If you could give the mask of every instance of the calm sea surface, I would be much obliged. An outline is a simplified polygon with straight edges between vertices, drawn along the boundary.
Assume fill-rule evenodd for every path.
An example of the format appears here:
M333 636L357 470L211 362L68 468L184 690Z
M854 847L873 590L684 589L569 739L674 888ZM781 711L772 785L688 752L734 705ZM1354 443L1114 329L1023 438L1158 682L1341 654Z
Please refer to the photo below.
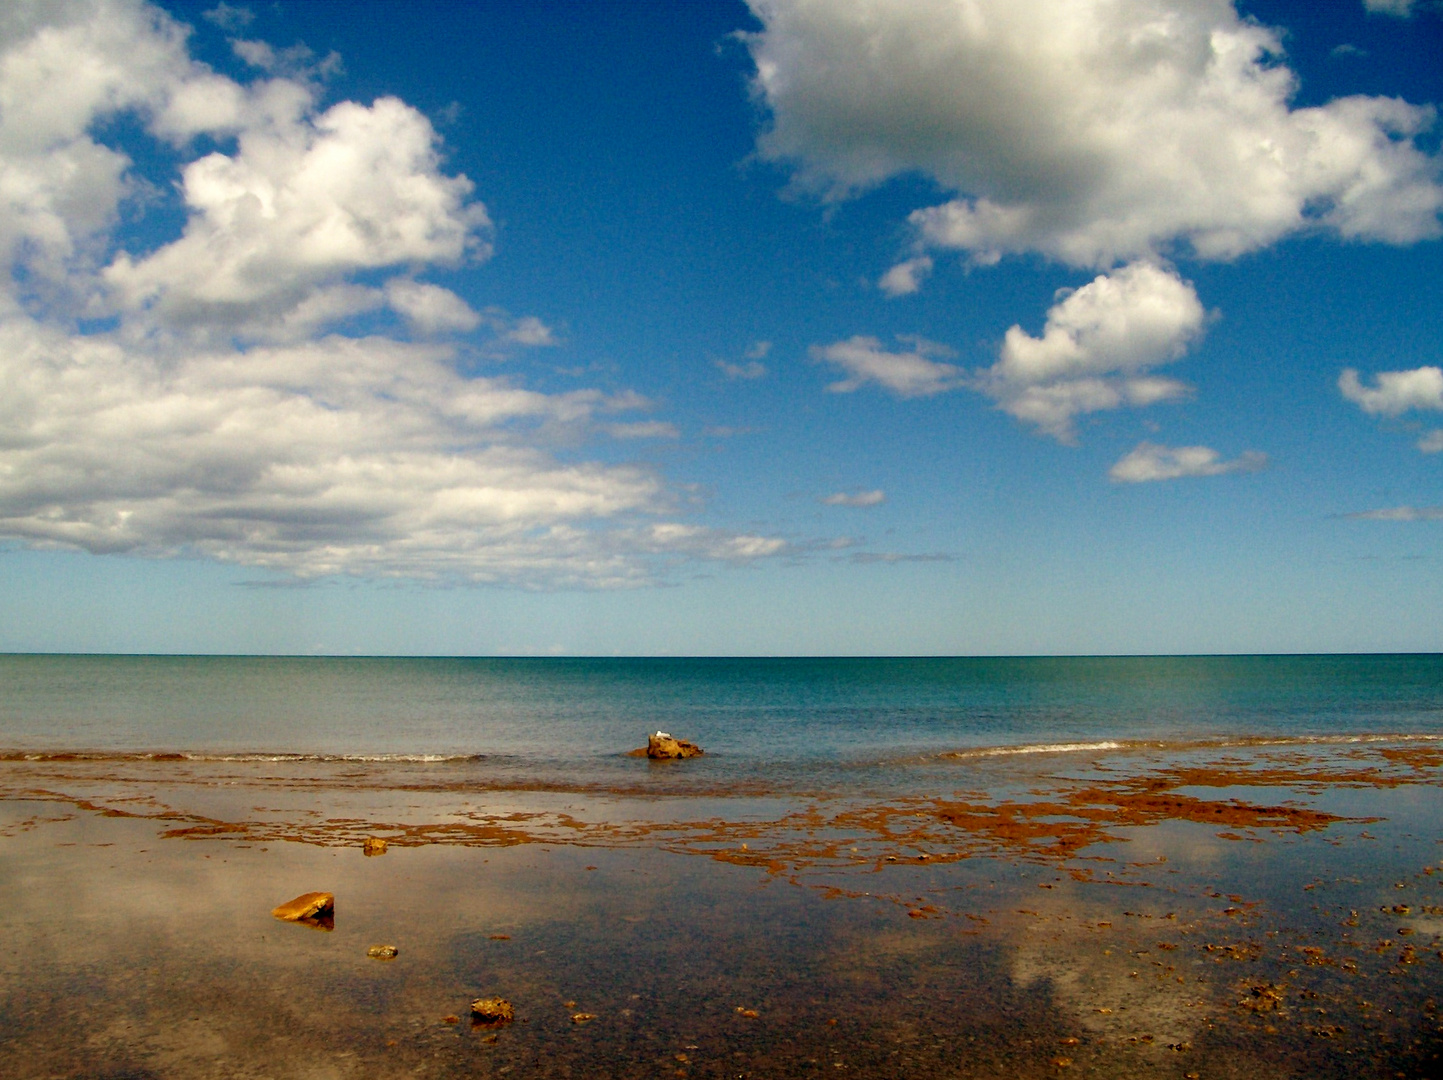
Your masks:
M861 761L879 756L1116 740L1186 740L1443 733L1443 655L1378 655L1098 658L552 659L151 657L0 655L0 745L2 749L349 755L487 755L517 763L530 759L581 767L642 744L647 731L661 729L700 742L710 753L741 767L752 761Z

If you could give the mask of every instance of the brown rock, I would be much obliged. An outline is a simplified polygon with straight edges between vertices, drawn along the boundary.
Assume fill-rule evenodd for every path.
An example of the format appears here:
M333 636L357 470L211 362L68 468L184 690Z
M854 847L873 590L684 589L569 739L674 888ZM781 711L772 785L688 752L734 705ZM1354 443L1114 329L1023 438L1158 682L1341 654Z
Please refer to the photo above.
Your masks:
M675 760L701 756L703 752L701 748L693 743L675 738L667 733L659 731L649 737L645 755L651 760Z
M493 997L477 999L471 1003L471 1014L473 1022L479 1024L498 1025L510 1023L514 1020L514 1010L512 1004L504 998Z
M384 838L368 837L363 840L363 854L368 857L373 856L377 856L385 854L387 850L388 843Z
M299 896L292 900L273 909L272 913L276 918L288 921L320 920L334 913L334 896L326 892L310 892Z
M394 959L398 954L398 948L393 945L385 944L387 945L377 945L369 947L367 951L368 957L379 959Z

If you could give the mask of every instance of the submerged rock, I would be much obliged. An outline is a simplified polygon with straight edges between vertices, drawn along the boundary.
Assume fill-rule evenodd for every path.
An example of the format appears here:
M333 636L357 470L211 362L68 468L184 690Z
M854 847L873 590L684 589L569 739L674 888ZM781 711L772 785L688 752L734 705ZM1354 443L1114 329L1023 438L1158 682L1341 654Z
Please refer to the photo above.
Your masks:
M637 756L643 754L651 760L674 760L694 757L703 755L703 750L695 744L685 740L678 739L665 732L658 731L649 737L647 746L644 751L632 752Z
M511 1023L514 1019L514 1010L512 1004L504 998L493 997L477 999L471 1003L471 1014L473 1022L480 1024L497 1025Z
M363 842L363 854L368 857L383 855L387 852L388 843L385 839L373 837L366 837Z
M274 917L287 921L319 921L334 915L334 896L326 892L309 892L301 895L273 909L272 913Z
M398 948L393 945L385 944L387 945L377 945L369 947L367 951L368 957L379 959L394 959L398 954Z

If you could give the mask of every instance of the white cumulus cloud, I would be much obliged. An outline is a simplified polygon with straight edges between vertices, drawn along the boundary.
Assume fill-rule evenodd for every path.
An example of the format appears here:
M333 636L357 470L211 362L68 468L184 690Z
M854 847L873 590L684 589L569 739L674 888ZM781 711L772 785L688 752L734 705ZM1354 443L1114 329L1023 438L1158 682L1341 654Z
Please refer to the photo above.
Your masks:
M1112 466L1109 472L1110 480L1119 483L1136 483L1257 471L1267 465L1267 456L1250 450L1231 460L1222 460L1217 451L1204 446L1170 447L1144 442Z
M474 330L482 321L481 316L460 297L450 290L431 284L418 282L405 278L396 278L386 284L386 298L390 306L409 321L414 328L426 335Z
M211 153L183 169L183 197L190 216L179 239L138 260L122 251L102 275L128 317L207 336L245 332L284 316L318 289L357 271L404 264L456 264L469 254L483 258L490 250L480 234L489 224L483 205L470 201L471 182L440 173L435 134L425 116L395 98L381 98L370 107L344 101L317 115L308 114L309 96L295 92L283 96L283 110L266 110L241 131L237 154ZM402 284L392 295L409 317L427 307L437 316L440 289Z
M1281 60L1282 44L1275 32L1239 15L1228 0L909 0L749 0L764 29L745 38L756 68L752 86L769 119L757 146L762 157L791 166L797 184L838 200L910 172L930 178L955 197L913 213L910 220L923 247L961 250L983 264L1010 253L1039 252L1071 265L1100 267L1165 254L1179 244L1202 258L1230 259L1305 229L1400 244L1440 235L1440 163L1415 140L1434 123L1434 110L1392 98L1356 95L1305 108L1291 105L1299 80Z
M813 346L810 351L813 358L841 368L849 377L828 386L829 392L850 393L869 383L875 383L903 398L932 396L963 385L964 377L960 368L931 358L951 355L951 349L919 338L899 339L912 348L904 351L889 350L875 337L855 336L847 340L823 346Z
M1149 368L1178 359L1203 332L1206 315L1193 287L1170 271L1143 261L1097 277L1085 286L1062 296L1049 311L1041 337L1033 337L1016 325L1006 332L999 360L975 384L1006 412L1067 443L1076 440L1072 421L1076 415L1128 406L1142 406L1185 396L1189 388L1177 381L1147 374Z
M1353 402L1369 415L1397 416L1410 410L1443 410L1443 370L1435 366L1424 366L1417 369L1381 372L1375 376L1375 385L1371 387L1364 385L1355 369L1346 369L1341 373L1338 383L1339 389L1345 398Z
M672 560L762 558L786 551L786 541L666 520L679 503L660 476L644 466L587 461L576 447L591 434L670 437L670 424L614 419L649 406L635 393L539 393L509 379L464 375L455 345L426 339L488 327L514 345L552 345L555 337L540 319L476 311L450 290L418 279L428 266L452 267L489 256L489 221L467 178L443 171L438 137L423 115L395 98L320 106L314 82L278 77L237 84L189 58L185 27L141 0L0 6L0 535L34 545L147 555L197 554L304 576L340 573L499 582L529 587L599 587L646 583ZM98 134L122 114L184 158L198 134L225 148L183 162L174 188L186 221L178 237L147 250L120 250L112 233L126 200L138 189L128 156ZM346 329L355 316L389 309L406 321L412 340ZM231 27L243 24L241 9L220 6L213 18ZM78 333L77 315L114 328ZM397 272L377 288L354 277Z

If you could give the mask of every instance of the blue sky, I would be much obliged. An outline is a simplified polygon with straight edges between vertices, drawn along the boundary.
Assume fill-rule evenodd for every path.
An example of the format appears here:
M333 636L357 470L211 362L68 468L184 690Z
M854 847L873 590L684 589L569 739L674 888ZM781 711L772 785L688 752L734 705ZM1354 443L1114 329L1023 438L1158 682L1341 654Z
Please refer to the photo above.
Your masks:
M1243 3L792 0L696 4L226 5L97 2L10 6L0 18L0 238L7 269L0 326L0 650L527 654L1074 653L1442 649L1443 171L1435 104L1443 100L1443 9L1431 2Z

